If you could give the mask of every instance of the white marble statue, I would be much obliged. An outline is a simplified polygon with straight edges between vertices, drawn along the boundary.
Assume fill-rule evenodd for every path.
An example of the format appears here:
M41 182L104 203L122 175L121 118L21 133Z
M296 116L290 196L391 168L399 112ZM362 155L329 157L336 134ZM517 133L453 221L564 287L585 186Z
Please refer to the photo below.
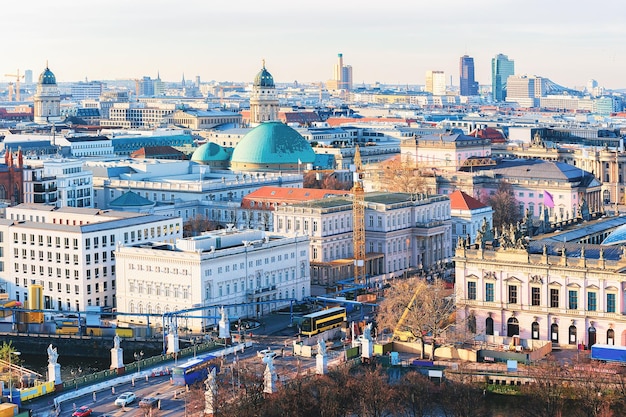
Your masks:
M120 337L116 334L114 338L114 349L119 349L120 347Z
M318 349L317 347L318 355L322 356L326 356L326 345L325 341L321 338L319 338L317 343Z
M372 341L371 331L372 331L373 324L370 321L365 327L363 333L363 338L369 341Z
M57 349L52 346L54 345L50 344L47 349L48 357L49 364L53 365L58 363L57 362L58 356Z

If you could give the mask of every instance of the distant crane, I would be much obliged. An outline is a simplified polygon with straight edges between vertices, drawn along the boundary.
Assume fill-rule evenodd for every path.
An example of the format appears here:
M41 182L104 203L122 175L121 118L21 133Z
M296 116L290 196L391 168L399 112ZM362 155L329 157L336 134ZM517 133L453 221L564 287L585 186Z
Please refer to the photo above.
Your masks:
M15 77L16 79L15 89L16 93L15 95L16 99L17 102L21 101L20 90L20 79L24 79L24 75L20 75L20 70L18 69L16 74L5 74L6 77ZM10 101L12 101L11 98Z
M13 82L9 82L8 85L8 101L12 101L13 99L14 90L14 86Z
M361 283L365 284L365 251L366 247L365 236L365 223L364 216L365 210L364 187L363 181L364 177L360 152L358 145L355 147L353 181L353 236L354 258L354 277L355 283Z

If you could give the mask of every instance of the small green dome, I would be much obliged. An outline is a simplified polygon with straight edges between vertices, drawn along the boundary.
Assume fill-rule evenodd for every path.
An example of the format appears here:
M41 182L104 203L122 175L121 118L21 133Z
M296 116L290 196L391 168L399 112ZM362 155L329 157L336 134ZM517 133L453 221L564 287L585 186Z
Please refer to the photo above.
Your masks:
M272 75L266 70L265 65L263 62L263 67L260 72L256 75L254 82L254 86L261 87L275 87L274 81Z
M306 139L292 128L280 122L266 122L256 127L244 136L235 148L231 160L231 165L240 165L244 164L257 165L274 165L274 168L313 163L315 159L315 153Z
M48 67L46 67L46 68L41 74L39 78L39 84L48 85L55 85L56 83L56 78L54 74L52 73Z
M223 148L220 145L210 142L204 144L197 148L191 156L191 160L198 163L202 163L214 161L228 161L230 158L230 154Z

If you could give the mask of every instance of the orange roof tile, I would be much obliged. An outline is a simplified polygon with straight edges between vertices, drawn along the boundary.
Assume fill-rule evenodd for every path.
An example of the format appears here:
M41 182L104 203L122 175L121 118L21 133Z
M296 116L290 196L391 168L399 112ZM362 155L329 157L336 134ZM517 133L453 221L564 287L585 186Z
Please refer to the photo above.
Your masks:
M482 203L478 200L459 190L457 190L449 195L451 205L451 209L456 210L473 210L488 207Z

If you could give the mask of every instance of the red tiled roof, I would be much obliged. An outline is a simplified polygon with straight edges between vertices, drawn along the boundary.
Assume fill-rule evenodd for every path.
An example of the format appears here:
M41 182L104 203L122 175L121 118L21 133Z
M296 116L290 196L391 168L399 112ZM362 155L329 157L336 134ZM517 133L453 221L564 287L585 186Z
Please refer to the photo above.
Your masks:
M488 207L482 203L478 200L459 190L457 190L449 195L451 205L451 209L456 210L473 210Z
M349 191L341 190L316 189L310 188L292 188L265 186L245 196L242 200L241 204L242 208L252 208L250 204L252 201L257 202L270 203L270 208L279 203L290 203L308 201L322 199L331 196L351 195Z

